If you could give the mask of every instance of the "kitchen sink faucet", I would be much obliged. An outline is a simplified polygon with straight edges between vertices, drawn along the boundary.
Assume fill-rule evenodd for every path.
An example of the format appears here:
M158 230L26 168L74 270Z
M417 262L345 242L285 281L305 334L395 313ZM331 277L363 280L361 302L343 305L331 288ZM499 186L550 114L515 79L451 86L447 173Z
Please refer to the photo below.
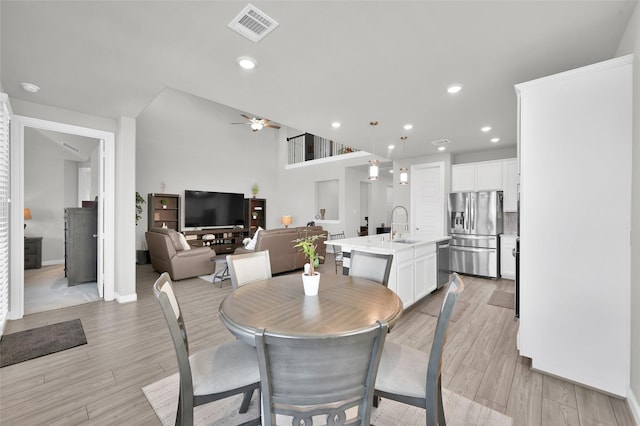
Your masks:
M408 213L407 209L403 206L399 205L400 206L396 206L392 209L390 221L391 223L391 239L392 241L397 238L403 238L403 233L408 231L409 224L408 221ZM394 215L397 209L401 209L404 213L405 218L404 222L394 222Z

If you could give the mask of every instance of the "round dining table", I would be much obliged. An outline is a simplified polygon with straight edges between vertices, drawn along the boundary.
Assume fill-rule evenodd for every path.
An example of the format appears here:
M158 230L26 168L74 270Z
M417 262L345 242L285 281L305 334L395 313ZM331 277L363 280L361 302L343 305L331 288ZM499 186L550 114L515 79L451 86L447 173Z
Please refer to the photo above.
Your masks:
M219 306L219 317L224 324L235 336L249 344L255 345L255 332L263 328L273 333L280 333L292 336L320 336L343 335L375 324L378 319L388 322L390 330L403 311L403 304L397 294L380 284L369 280L342 275L323 274L320 279L318 296L305 296L302 281L301 274L279 276L241 286L226 297Z

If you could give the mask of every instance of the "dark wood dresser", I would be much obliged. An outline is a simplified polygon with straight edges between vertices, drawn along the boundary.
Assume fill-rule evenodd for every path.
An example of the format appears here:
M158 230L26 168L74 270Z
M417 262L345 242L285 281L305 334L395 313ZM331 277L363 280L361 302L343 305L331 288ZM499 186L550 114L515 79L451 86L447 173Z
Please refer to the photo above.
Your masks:
M43 237L24 237L24 269L40 269L42 266L42 241Z
M97 208L65 208L65 275L68 279L69 286L85 282L97 281Z

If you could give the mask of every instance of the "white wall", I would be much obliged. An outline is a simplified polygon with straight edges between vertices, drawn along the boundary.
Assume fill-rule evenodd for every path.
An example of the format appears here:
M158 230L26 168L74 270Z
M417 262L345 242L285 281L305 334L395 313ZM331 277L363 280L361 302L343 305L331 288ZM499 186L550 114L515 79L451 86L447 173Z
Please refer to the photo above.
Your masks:
M515 145L510 147L489 149L481 151L468 152L457 154L452 156L452 164L459 164L475 162L488 161L512 158L517 158L517 148Z
M338 179L339 203L339 222L322 224L330 233L344 231L352 237L359 226L358 218L346 218L346 212L359 208L359 197L347 197L347 167L367 165L369 157L361 157L285 170L286 156L286 138L301 133L294 129L265 129L259 132L251 132L248 125L233 125L229 123L243 121L238 112L228 107L172 89L165 89L137 119L136 164L136 189L146 199L148 192L161 192L163 182L168 193L184 194L185 189L238 192L250 198L252 185L257 182L261 188L257 196L267 200L267 228L280 228L280 215L292 215L293 226L303 226L317 215L315 182ZM137 247L142 248L147 227L147 204L136 229ZM386 221L383 207L379 222ZM366 180L366 174L356 181Z
M629 401L635 416L636 422L640 423L640 309L640 230L640 6L636 5L635 11L631 18L621 42L616 53L617 56L634 53L634 71L633 76L634 80L633 103L634 107L633 118L632 178L632 207L631 216L632 220L631 243L631 318L631 363L630 392Z
M116 228L115 245L115 297L120 302L130 302L137 299L135 278L136 274L135 239L131 238L136 227L135 222L135 190L131 182L135 182L136 176L136 120L126 117L121 117L118 122L118 128L116 136L117 142L115 149L116 172L115 181L115 215L114 219Z
M245 121L238 112L222 105L172 89L164 89L137 118L136 157L136 190L147 200L147 193L161 192L163 183L166 187L166 193L184 194L184 189L243 193L247 198L252 196L251 187L258 182L260 190L256 197L267 199L267 228L280 227L280 215L286 214L279 206L280 192L276 170L276 162L280 130L266 128L258 132L252 132L248 124L233 125L229 123ZM147 229L147 203L136 228L137 247L143 247L144 233Z
M64 207L75 207L77 203L77 162L69 160L61 147L34 129L26 128L25 133L24 196L24 206L30 209L33 219L26 222L25 236L42 236L42 259L44 265L64 262Z

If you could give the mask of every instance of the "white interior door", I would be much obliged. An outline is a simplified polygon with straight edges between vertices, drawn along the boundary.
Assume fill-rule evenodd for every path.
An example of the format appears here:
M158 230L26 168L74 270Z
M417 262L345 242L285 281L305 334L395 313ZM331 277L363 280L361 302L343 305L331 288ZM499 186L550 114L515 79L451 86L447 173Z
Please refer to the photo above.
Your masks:
M99 297L104 299L105 269L104 255L105 251L105 235L106 235L104 226L105 222L106 201L105 198L105 185L106 181L105 177L106 171L106 163L105 159L106 155L105 150L105 143L104 139L101 139L99 148L100 156L99 165L100 163L99 178L98 216L98 233L95 237L97 238L97 286Z
M410 220L412 233L421 236L430 236L446 234L444 218L445 201L444 186L444 162L437 162L411 166L411 211Z

